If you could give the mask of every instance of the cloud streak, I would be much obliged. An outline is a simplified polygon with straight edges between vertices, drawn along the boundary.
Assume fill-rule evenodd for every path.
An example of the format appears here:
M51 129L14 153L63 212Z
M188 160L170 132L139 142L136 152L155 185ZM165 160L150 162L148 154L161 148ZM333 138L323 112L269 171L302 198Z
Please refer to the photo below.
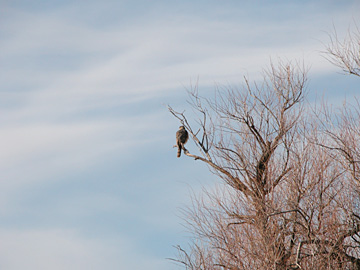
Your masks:
M96 238L92 239L86 238L71 230L53 229L51 230L0 230L0 236L2 240L2 244L0 248L0 265L2 269L27 269L31 270L46 269L50 268L55 270L72 269L120 269L125 266L134 269L145 269L150 265L156 269L166 269L164 262L150 258L137 249L130 240L123 237L120 239L116 239L119 243L112 240L102 241ZM134 254L141 256L141 262L138 257L134 257Z

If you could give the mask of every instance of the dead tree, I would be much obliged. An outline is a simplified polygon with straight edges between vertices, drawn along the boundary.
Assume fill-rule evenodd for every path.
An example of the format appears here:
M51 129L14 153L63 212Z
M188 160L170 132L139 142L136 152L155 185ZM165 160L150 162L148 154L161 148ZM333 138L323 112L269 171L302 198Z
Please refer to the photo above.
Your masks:
M298 64L280 62L267 70L261 83L250 83L246 77L242 88L220 87L213 99L201 98L196 87L190 93L193 107L200 115L197 127L191 126L184 112L178 112L169 106L169 111L184 125L198 148L197 153L192 149L185 152L186 156L207 164L212 172L223 180L224 185L215 192L207 192L205 201L200 197L194 197L194 205L188 212L189 223L194 233L194 242L187 251L179 247L179 261L188 269L196 270L231 269L360 269L360 151L359 104L351 108L346 106L336 115L331 114L325 105L316 113L304 102L307 77L304 67ZM328 51L333 61L351 74L359 76L359 62L354 50L347 59L340 52L344 45L336 45L336 39Z

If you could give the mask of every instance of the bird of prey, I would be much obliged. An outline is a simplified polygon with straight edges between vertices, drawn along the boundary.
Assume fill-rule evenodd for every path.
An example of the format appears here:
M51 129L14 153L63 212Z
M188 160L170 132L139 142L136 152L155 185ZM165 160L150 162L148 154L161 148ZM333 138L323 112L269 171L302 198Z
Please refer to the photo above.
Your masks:
M177 155L178 159L181 155L181 150L183 149L185 151L184 145L187 141L189 137L187 132L184 126L180 126L178 131L176 133L176 144L178 148Z

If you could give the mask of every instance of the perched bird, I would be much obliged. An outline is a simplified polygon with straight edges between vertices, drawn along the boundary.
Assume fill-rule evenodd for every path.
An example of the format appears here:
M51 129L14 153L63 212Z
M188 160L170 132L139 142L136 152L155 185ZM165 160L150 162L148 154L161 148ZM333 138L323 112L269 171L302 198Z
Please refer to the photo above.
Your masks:
M187 132L184 126L180 126L178 131L176 133L176 144L178 148L177 157L179 158L181 155L181 150L184 149L185 151L184 145L187 141L189 137Z

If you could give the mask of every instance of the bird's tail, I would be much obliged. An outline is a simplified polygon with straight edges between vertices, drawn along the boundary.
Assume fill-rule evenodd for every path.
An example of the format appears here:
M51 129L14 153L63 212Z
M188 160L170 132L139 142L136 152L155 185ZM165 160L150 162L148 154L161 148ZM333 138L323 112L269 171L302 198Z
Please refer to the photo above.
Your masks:
M177 157L179 158L181 155L181 150L182 148L180 143L178 146Z

